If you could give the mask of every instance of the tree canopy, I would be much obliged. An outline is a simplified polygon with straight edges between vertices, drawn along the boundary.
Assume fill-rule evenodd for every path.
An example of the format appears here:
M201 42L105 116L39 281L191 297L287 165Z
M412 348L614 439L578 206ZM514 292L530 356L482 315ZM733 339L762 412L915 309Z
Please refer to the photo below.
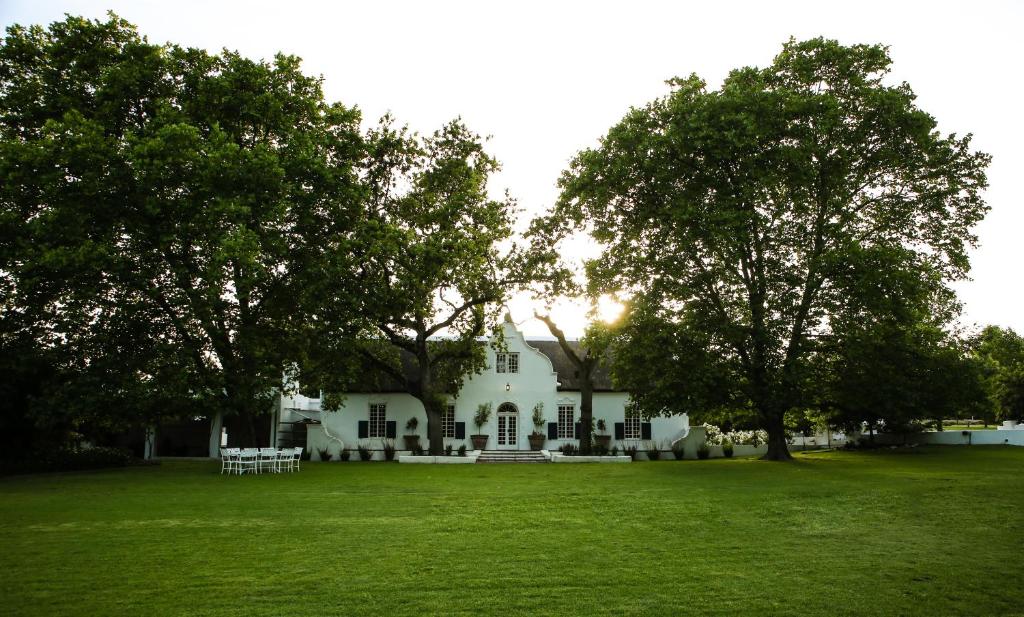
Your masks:
M287 361L296 356L304 323L298 307L328 249L337 261L361 216L364 194L357 171L365 157L357 110L325 102L320 79L303 75L298 58L280 55L271 62L252 61L228 50L219 54L148 42L129 24L113 15L105 22L70 17L48 28L11 26L0 48L0 220L5 314L26 315L40 346L60 349L62 357L78 357L83 365L123 364L120 382L178 394L185 400L216 402L220 408L248 417L265 411Z
M891 61L885 46L845 45L819 38L803 42L789 41L769 67L734 69L718 89L710 89L697 75L669 80L669 94L629 113L602 138L599 146L579 153L560 179L561 198L537 231L553 243L580 226L587 226L604 251L586 267L593 292L622 292L634 298L634 320L649 329L634 335L652 344L633 351L651 355L647 371L658 374L633 395L646 414L704 410L724 403L750 408L769 435L769 459L788 459L783 422L784 413L813 401L815 355L836 342L848 325L914 316L917 300L924 298L929 321L945 321L957 311L947 284L968 272L967 249L976 241L971 230L988 210L982 199L988 155L972 150L970 136L942 135L931 116L917 107L910 85L885 83Z
M496 200L487 195L487 180L498 168L498 162L485 152L482 140L457 120L424 137L394 126L388 117L367 138L369 157L367 220L356 254L358 279L365 294L358 300L363 328L354 344L336 334L346 328L347 316L325 312L317 324L322 358L357 349L366 367L390 379L425 406L430 453L441 454L444 448L441 420L446 394L456 394L465 376L482 370L486 352L478 339L497 325L499 303L526 278L522 253L511 240L515 203L508 195ZM338 270L326 270L324 280L336 293L324 296L342 301L349 290L336 283L335 272L343 281L348 275L347 265ZM331 362L322 362L324 379L331 380ZM338 340L343 348L323 343Z

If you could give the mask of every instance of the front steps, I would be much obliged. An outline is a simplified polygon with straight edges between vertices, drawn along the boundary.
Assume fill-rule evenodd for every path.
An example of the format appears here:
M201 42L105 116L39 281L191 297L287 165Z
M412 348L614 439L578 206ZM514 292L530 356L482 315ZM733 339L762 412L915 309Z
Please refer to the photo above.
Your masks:
M477 463L544 463L549 462L542 452L536 451L489 450L483 450L477 459Z

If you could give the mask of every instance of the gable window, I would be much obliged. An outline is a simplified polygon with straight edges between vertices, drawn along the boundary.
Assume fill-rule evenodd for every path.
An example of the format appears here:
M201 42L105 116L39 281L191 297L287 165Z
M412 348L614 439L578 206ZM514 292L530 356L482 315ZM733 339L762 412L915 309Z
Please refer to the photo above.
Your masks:
M574 405L569 404L567 405L558 405L558 420L557 435L559 439L571 439L575 437L574 416Z
M443 438L455 438L455 404L448 404L442 414L442 428Z
M500 352L496 354L496 373L519 373L519 352Z
M382 438L386 437L386 404L380 403L370 405L368 430L368 438Z
M641 424L641 420L639 416L628 416L625 418L624 429L624 439L631 440L637 440L641 439L642 431Z

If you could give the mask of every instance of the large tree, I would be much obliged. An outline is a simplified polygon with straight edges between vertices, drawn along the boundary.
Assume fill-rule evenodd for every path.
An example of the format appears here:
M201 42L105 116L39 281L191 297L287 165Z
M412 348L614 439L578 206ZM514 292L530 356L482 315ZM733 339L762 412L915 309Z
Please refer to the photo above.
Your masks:
M932 283L934 301L946 308L947 282L964 277L968 269L967 248L975 242L971 229L987 212L981 196L989 156L971 150L970 138L938 133L935 119L917 107L909 85L884 82L891 63L886 47L875 45L842 46L833 40L789 41L769 67L734 69L716 91L695 76L670 80L671 93L629 113L593 148L579 153L561 179L562 194L550 218L552 240L584 223L605 248L600 258L588 264L588 277L596 291L627 291L640 301L652 323L665 323L695 356L678 364L681 372L707 366L711 372L661 380L682 388L678 396L697 405L718 404L724 393L696 393L707 386L727 387L726 399L749 407L769 434L767 459L788 460L783 418L787 411L808 403L815 348L833 334L834 319L878 319L899 302L900 287L911 279ZM664 413L661 407L647 407L646 414ZM681 400L673 411L686 410Z
M479 339L497 324L500 301L523 280L520 253L511 242L515 204L511 198L492 199L487 192L487 180L498 168L498 163L484 151L482 140L456 120L429 136L420 136L394 126L388 117L367 138L370 161L366 180L369 187L368 221L356 253L360 285L368 291L360 300L364 329L358 332L359 343L349 344L350 336L344 334L348 321L332 313L329 301L316 321L322 344L310 363L320 367L320 380L330 390L344 390L348 372L339 373L331 360L356 349L366 366L389 378L424 405L430 454L441 454L444 448L442 421L446 394L456 394L464 377L484 368L485 350ZM333 285L332 270L327 270L326 287L333 287L338 301L345 301L345 286ZM343 267L338 275L344 280L349 271Z
M580 390L580 434L579 447L581 454L588 455L592 453L594 376L597 368L608 362L608 351L615 334L614 326L595 320L588 326L578 344L574 346L570 344L565 334L550 316L535 312L534 316L545 325L573 366Z
M1008 328L1004 329L997 326L987 326L975 340L975 354L982 363L986 390L998 418L1002 420L1024 420L1024 339L1013 330Z
M136 381L181 385L181 390L249 420L264 411L288 361L296 355L303 324L301 302L327 252L336 263L359 220L365 194L356 171L365 158L357 111L324 101L320 80L303 74L296 57L277 56L272 63L253 61L227 51L214 55L201 50L150 44L129 24L113 15L104 22L71 17L48 28L11 26L0 48L0 221L3 233L4 310L32 315L39 327L38 345L77 355L89 364L132 347L149 358L128 364ZM137 335L130 346L112 333L113 326Z

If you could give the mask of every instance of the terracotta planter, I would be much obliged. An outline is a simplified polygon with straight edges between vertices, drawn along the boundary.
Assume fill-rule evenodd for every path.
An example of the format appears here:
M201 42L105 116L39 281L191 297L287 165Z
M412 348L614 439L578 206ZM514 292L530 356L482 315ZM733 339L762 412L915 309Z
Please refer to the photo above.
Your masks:
M474 450L484 450L488 439L488 435L470 435Z
M405 450L414 450L419 447L420 435L404 435L403 437L405 446Z
M541 433L531 433L528 437L530 447L532 451L538 451L542 450L546 440L546 436Z

